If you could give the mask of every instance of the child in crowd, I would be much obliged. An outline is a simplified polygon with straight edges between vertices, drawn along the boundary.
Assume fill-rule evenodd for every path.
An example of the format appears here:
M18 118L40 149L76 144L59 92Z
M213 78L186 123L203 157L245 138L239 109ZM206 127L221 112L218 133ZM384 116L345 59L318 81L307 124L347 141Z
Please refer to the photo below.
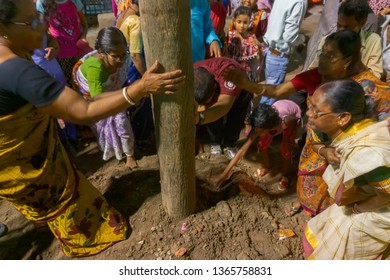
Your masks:
M241 6L235 10L232 21L233 23L233 29L229 31L228 40L228 49L229 57L231 57L240 63L246 70L248 77L251 81L259 81L259 76L260 64L262 55L261 54L260 42L256 38L255 34L249 32L250 19L252 14L250 8Z
M259 137L258 149L262 152L263 158L263 163L259 169L260 171L259 176L261 177L267 174L270 169L270 161L268 149L272 142L275 135L282 134L281 151L283 162L282 176L278 188L281 191L286 191L289 186L289 176L291 172L292 151L294 147L294 142L296 135L298 126L301 122L301 110L297 104L289 100L279 100L271 105L262 103L257 107L254 110L251 116L251 122L253 129L246 143L241 148L220 177L218 185L220 185L227 177L230 171L237 162L242 159L252 144Z
M257 0L242 0L240 5L250 8L252 12L249 29L250 32L255 34L256 38L261 38L266 33L267 27L267 12L258 8Z
M101 92L117 90L123 87L127 79L130 63L126 40L122 32L118 29L114 27L107 27L100 30L97 37L95 46L96 50L89 53L82 58L75 66L74 71L75 83L88 101L92 98L98 99ZM120 161L125 153L126 157L126 166L131 169L138 166L134 157L134 136L130 121L127 116L126 110L115 115L102 120L94 124L92 128L95 131L100 149L103 151L103 159L107 160L114 156Z
M260 76L262 61L262 56L260 43L257 39L255 34L249 32L250 22L252 15L252 11L250 7L241 6L236 9L232 20L233 28L229 31L228 40L228 56L231 57L240 63L246 70L249 80L254 81L260 81ZM254 104L251 102L245 122L245 135L248 136L251 129L249 117Z
M58 42L59 48L57 56L57 59L67 79L69 85L72 85L72 69L76 62L85 54L92 50L89 46L86 40L86 37L88 29L87 21L83 12L83 3L79 0L37 0L36 5L37 11L45 16L45 18L48 23L50 33Z

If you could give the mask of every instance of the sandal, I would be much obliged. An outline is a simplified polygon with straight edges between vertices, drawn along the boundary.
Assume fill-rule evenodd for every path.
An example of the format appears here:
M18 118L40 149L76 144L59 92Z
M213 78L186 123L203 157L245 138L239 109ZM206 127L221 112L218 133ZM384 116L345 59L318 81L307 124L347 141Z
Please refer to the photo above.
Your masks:
M302 210L302 208L299 202L296 201L291 204L293 205L286 206L284 209L285 214L289 217L291 217L298 213Z
M282 177L278 185L278 190L281 191L286 191L288 189L290 182L289 183L289 178L285 176L282 176Z

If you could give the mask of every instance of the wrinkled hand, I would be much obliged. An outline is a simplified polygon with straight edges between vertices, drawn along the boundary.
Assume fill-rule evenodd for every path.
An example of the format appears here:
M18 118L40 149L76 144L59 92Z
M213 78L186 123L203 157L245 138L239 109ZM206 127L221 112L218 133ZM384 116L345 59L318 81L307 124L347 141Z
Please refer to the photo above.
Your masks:
M162 73L156 73L159 67L157 59L154 64L146 71L142 77L141 82L143 84L144 92L148 94L164 93L165 94L172 94L178 90L184 83L186 77L182 75L182 70L175 70L170 72Z
M221 57L221 50L220 45L218 41L213 41L210 45L210 56L213 57L213 56L216 57Z
M224 70L222 74L225 80L228 81L233 82L236 86L241 87L248 81L246 74L239 70L231 68L228 68Z
M329 164L335 165L339 165L340 163L340 155L336 150L335 148L327 147L323 149L323 154L326 160Z
M44 57L45 59L50 60L54 59L57 56L58 50L57 50L52 47L47 47L49 48L45 48L46 53Z

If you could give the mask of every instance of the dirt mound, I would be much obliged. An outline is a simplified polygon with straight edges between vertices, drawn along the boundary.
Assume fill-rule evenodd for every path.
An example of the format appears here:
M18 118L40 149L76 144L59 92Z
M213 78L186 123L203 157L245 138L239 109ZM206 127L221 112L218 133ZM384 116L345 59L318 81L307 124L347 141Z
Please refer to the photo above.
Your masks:
M161 200L158 164L157 155L143 157L139 162L139 168L132 171L125 170L124 163L119 163L114 160L108 162L89 176L89 180L99 189L112 204L129 218L132 231L128 239L89 259L269 259L303 259L300 237L303 231L300 224L304 223L305 216L300 214L292 218L286 217L282 207L292 199L293 195L284 194L283 204L280 197L267 195L265 191L270 185L261 181L255 181L249 174L253 174L255 170L248 161L244 161L236 168L227 187L221 191L212 190L206 181L210 174L218 172L226 166L227 160L224 156L199 158L196 162L197 178L197 212L182 220L176 221L171 220L164 211ZM26 221L10 204L3 202L0 206L2 212L7 214L6 222L10 227L10 234L0 239L1 259L67 259L61 250L58 242L52 236L50 232L35 229L31 222ZM297 236L279 240L279 226L292 229ZM100 154L96 152L97 161Z

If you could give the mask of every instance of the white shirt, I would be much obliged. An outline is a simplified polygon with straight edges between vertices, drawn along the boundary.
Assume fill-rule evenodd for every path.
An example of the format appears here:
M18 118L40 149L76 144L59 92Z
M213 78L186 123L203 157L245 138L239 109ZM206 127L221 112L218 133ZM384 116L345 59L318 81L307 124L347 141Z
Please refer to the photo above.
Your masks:
M304 35L299 33L301 24L307 11L308 1L306 0L275 0L268 20L267 31L264 37L264 41L270 48L275 49L286 54L290 54L296 46L304 43L305 39Z

